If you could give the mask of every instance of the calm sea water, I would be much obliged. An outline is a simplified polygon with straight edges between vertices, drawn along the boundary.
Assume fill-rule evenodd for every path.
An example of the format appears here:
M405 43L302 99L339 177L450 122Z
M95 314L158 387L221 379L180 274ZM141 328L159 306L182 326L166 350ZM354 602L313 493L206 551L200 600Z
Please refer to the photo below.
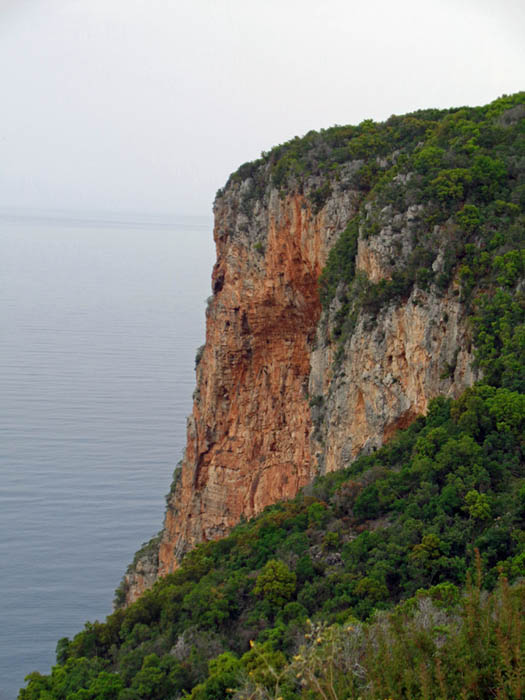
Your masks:
M191 408L195 350L204 340L204 311L214 254L209 219L152 220L111 217L101 220L4 216L0 220L0 700L14 700L27 672L50 670L58 638L75 635L87 620L103 619L111 610L113 592L138 546L159 530L172 473L185 445L185 419Z

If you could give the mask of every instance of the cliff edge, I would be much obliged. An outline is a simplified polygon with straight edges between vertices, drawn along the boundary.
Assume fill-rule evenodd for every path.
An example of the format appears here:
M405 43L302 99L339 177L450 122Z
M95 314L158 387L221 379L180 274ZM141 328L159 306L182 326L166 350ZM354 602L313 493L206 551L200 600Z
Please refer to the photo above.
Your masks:
M494 241L500 217L516 217L525 205L525 185L512 172L512 148L494 152L524 128L524 93L483 108L423 111L377 124L368 120L357 127L336 127L297 138L264 154L260 160L241 167L218 193L214 205L217 259L212 276L213 295L206 311L206 343L196 357L197 380L192 414L188 420L186 451L169 493L163 531L138 553L123 582L120 602L131 603L160 576L175 570L183 555L199 542L224 536L240 519L252 517L276 501L292 497L318 474L343 468L360 454L375 451L398 429L409 425L437 395L457 397L481 375L484 367L475 359L475 293L490 289L490 275L483 267L483 251L505 254Z

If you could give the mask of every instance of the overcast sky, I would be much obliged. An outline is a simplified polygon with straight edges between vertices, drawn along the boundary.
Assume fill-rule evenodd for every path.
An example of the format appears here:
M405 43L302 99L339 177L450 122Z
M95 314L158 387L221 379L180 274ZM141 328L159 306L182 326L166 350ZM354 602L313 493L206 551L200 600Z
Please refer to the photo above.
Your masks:
M525 89L525 4L520 0L207 0L0 0L0 208L90 209L185 214L208 214L215 194L232 170L270 147L309 130L370 119L380 120L420 108L484 104L503 94Z

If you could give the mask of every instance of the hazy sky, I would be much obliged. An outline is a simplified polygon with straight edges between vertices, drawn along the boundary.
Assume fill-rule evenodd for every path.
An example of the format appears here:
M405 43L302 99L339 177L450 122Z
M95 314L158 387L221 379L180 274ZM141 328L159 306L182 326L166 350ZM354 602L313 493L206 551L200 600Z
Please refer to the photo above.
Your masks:
M209 214L214 195L232 170L274 145L314 128L359 122L368 117L380 120L420 108L483 104L495 98L525 88L525 3L519 0L145 0L0 0L0 207L116 210Z

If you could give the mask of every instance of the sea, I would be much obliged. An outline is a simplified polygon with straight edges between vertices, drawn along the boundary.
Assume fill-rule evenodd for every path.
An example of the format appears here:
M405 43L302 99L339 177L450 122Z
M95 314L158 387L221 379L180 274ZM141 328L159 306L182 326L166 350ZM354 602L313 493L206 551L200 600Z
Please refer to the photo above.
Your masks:
M161 529L167 490L185 444L186 421L195 384L194 361L197 348L204 342L205 303L209 293L214 252L211 217L181 217L113 213L0 211L0 700L15 700L27 674L36 670L47 674L54 663L57 639L74 636L88 621L103 620L112 610L113 593L137 549Z

